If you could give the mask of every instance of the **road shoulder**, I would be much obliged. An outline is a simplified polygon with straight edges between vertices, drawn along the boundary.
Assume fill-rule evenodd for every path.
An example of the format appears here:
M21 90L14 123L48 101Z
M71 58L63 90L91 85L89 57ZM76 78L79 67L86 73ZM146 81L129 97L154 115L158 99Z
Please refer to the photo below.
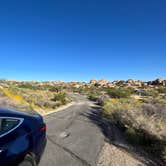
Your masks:
M46 112L48 113L43 113L42 116L44 116L55 113L61 111L62 111L66 109L75 104L75 102L71 102L67 104L59 107L56 109L52 111Z

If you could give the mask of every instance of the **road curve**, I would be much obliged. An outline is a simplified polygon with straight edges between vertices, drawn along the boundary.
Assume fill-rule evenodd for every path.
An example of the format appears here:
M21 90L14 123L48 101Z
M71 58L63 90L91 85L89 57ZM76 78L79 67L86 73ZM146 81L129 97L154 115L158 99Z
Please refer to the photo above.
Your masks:
M53 113L46 116L44 118L47 125L47 138L48 142L43 156L40 162L39 166L94 166L97 164L97 160L100 152L104 144L104 140L105 138L103 132L104 124L100 118L100 108L92 102L88 100L84 97L78 94L73 94L72 96L75 100L75 104L59 112Z

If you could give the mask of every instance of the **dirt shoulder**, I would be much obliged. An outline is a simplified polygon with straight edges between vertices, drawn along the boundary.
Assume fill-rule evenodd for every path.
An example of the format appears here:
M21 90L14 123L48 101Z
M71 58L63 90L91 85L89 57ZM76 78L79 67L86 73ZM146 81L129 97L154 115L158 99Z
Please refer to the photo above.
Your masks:
M138 147L134 147L126 141L125 137L118 127L114 126L110 126L110 131L109 129L110 134L109 136L109 140L106 141L103 147L98 159L97 166L160 166L160 164L158 162L156 165L156 161L153 161L153 158L143 151Z
M119 148L114 145L107 143L106 142L103 148L100 156L99 159L97 166L144 166L148 165L146 164L141 161L140 161L132 156L132 154L128 153L129 152L123 150Z

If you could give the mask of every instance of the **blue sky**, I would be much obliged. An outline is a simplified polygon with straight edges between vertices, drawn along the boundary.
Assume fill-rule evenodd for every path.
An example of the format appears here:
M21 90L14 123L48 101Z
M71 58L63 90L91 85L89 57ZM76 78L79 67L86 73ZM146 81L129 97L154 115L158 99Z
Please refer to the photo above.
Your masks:
M1 59L0 72L0 78L27 80L61 80L68 81L72 80L87 81L92 78L101 79L107 79L111 80L132 78L134 79L151 80L157 77L166 77L166 0L6 0L0 2L0 55Z

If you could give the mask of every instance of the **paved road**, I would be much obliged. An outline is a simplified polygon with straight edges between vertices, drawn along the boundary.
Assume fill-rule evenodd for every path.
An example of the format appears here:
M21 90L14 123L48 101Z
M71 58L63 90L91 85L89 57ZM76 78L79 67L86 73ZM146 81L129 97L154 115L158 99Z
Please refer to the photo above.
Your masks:
M48 140L45 152L40 162L39 166L95 166L100 152L104 144L103 124L100 118L99 114L100 112L98 107L84 97L78 94L71 95L77 101L73 105L66 109L62 111L45 116L45 121L47 125L47 138Z

